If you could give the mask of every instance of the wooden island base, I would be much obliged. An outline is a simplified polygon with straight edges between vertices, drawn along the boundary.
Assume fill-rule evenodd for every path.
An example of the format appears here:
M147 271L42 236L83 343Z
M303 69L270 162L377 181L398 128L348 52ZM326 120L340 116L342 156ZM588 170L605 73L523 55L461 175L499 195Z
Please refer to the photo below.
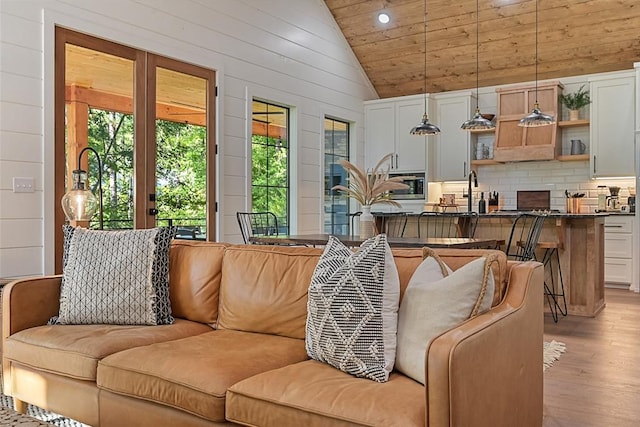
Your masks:
M568 314L594 317L605 307L604 294L604 222L608 214L579 214L551 213L546 220L539 242L558 242L560 262L564 284ZM476 238L485 238L508 242L513 221L518 213L504 211L480 215L475 235ZM410 214L405 231L404 237L417 236L417 214ZM544 249L538 249L536 259L543 260ZM554 267L555 283L559 284L557 273Z
M604 222L606 215L594 214L553 214L546 220L540 241L556 241L560 244L559 248L560 262L564 284L568 315L595 316L605 307L604 294ZM480 217L475 237L486 237L501 238L508 241L512 223L514 216L502 215L498 218L491 215L486 215ZM542 260L543 250L539 250L537 258ZM556 284L560 283L555 270Z

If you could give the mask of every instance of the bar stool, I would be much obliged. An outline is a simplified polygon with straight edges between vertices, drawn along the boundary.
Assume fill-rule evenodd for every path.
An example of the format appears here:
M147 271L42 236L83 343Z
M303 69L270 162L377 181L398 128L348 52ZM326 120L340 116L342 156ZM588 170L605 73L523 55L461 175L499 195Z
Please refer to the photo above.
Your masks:
M559 257L559 249L561 249L561 244L556 241L541 241L537 243L537 248L545 250L542 260L545 269L544 292L553 320L557 324L559 315L567 316L567 309L564 284ZM553 265L554 258L558 274L558 285L556 282ZM549 279L547 281L547 269Z

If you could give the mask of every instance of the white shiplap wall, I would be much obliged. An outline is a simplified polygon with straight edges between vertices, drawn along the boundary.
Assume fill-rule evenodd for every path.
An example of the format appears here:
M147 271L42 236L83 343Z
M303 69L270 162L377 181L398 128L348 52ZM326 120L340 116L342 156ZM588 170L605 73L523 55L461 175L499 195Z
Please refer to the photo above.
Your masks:
M363 100L378 98L375 92L322 0L180 0L121 0L106 2L102 0L0 0L0 277L13 277L51 273L53 264L53 208L59 201L52 196L53 114L53 27L59 25L131 46L217 70L219 91L218 109L219 177L219 241L240 242L235 212L248 208L247 154L250 112L247 100L257 97L292 107L293 174L292 185L293 224L299 232L317 231L322 225L322 120L327 114L353 122L354 154L359 162L363 161ZM15 175L35 177L35 193L12 193L12 179Z

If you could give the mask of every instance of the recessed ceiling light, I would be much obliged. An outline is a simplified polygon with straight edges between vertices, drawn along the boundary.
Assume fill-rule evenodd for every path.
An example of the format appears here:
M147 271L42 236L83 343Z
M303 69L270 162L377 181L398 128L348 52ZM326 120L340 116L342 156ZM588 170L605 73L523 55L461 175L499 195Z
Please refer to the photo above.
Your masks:
M381 12L378 16L378 21L381 23L385 24L389 23L390 19L390 16L386 13L385 12Z

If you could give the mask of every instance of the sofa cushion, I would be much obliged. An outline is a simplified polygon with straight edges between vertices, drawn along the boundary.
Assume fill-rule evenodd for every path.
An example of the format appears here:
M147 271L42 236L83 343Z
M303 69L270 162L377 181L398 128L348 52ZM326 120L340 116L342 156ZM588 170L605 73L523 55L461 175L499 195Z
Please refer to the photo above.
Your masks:
M318 248L290 247L263 245L237 245L226 249L222 267L218 328L279 335L294 338L305 339L305 324L307 313L307 291L315 267L322 251Z
M228 330L217 330L205 334L174 341L135 348L106 357L99 362L97 382L98 387L115 393L138 398L179 409L215 422L225 421L225 398L227 389L236 382L257 374L307 359L303 340L270 335Z
M201 334L212 330L210 326L177 318L175 323L171 325L149 326L101 325L49 325L27 329L14 334L7 338L3 349L4 357L30 367L78 379L95 381L98 361L106 356L129 348Z
M65 251L59 315L51 322L61 324L109 324L146 325L169 324L173 322L169 298L169 247L175 231L173 228L163 228L132 230L100 231L64 226L65 240Z
M493 298L494 280L491 265L495 260L495 255L477 258L452 273L436 254L430 252L428 256L417 269L410 281L401 303L398 315L398 336L396 366L397 370L423 384L425 383L425 361L427 350L431 341L445 331L460 324L464 321L489 309Z
M219 292L222 273L222 265L225 248L230 245L221 243L180 240L174 240L169 251L170 264L169 275L172 315L176 317L212 325L216 323L218 316Z
M393 367L395 356L399 289L398 274L385 234L380 234L366 241L354 252L334 237L330 237L316 268L309 288L306 343L307 352L312 358L329 364L350 374L380 382L386 381Z
M425 425L425 387L401 374L393 371L386 383L379 383L354 377L320 362L309 360L254 376L231 386L227 394L227 420L241 424L265 427L298 426L392 426L405 427Z
M434 252L454 271L469 262L481 256L492 254L496 255L496 261L492 265L492 269L495 281L495 289L492 303L492 307L498 305L503 299L506 293L508 277L507 272L507 259L504 251L483 249L446 249L434 249ZM392 250L398 271L400 280L401 299L412 275L417 267L423 260L423 249L416 249L394 248Z

